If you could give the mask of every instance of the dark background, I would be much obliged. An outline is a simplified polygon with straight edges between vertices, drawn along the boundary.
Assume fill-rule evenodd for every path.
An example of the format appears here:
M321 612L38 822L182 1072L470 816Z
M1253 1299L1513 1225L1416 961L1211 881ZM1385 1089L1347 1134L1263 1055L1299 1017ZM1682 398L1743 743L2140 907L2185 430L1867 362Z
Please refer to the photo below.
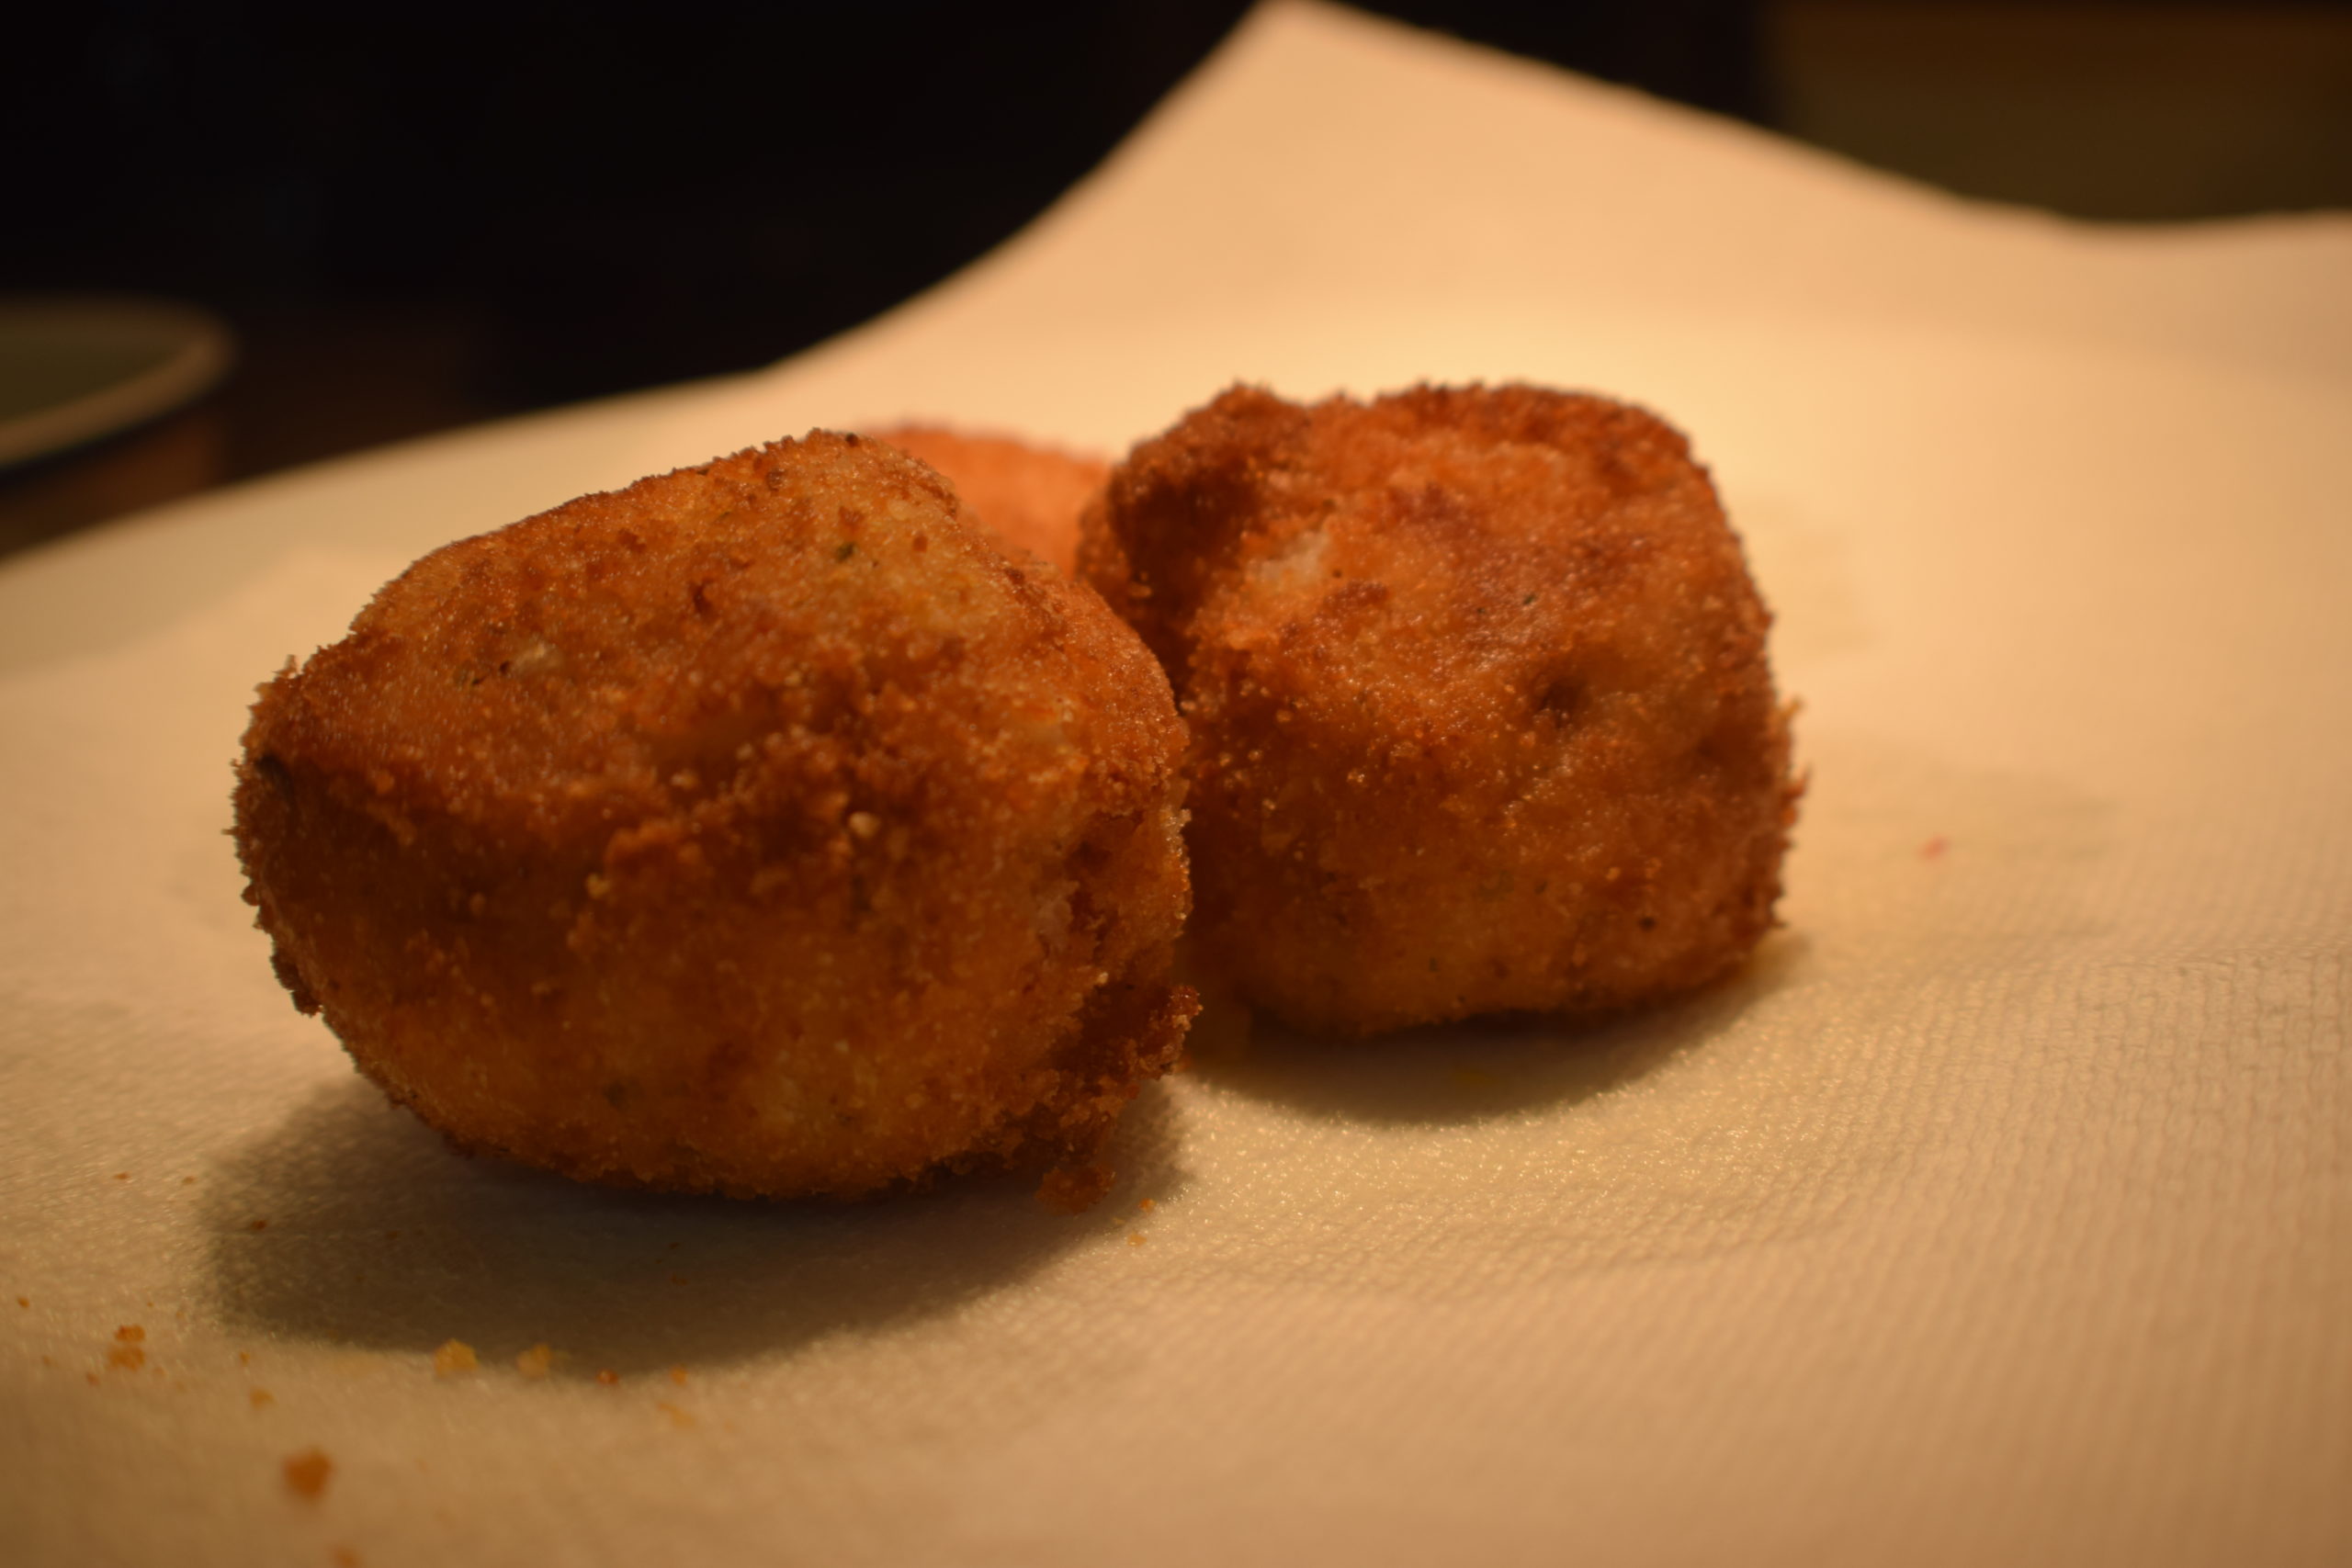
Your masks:
M764 364L858 322L955 271L1022 227L1093 165L1240 19L1242 0L1128 0L1116 4L617 6L492 4L448 11L106 1L42 11L0 44L0 146L12 150L0 216L0 291L123 290L187 299L223 314L241 338L241 368L201 405L127 437L0 476L0 550L227 479L477 419ZM1463 0L1381 0L1367 7L1779 130L1958 189L2104 219L2182 218L2352 203L2352 6L1903 3L1894 0L1678 0L1539 6Z

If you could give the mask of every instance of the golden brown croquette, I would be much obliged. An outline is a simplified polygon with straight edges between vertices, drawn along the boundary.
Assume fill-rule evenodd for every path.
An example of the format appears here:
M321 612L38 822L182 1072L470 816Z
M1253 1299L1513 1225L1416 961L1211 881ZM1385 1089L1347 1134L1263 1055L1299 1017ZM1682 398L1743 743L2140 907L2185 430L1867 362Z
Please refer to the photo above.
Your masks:
M458 1143L600 1182L748 1194L858 1193L974 1167L1048 1169L1048 1195L1074 1203L1100 1190L1099 1145L1138 1085L1174 1064L1194 1001L1168 974L1189 895L1180 839L1182 728L1151 656L1091 592L1003 553L930 468L878 444L820 432L590 497L426 556L379 592L342 640L262 687L236 775L234 831L260 920L297 1006L322 1013L367 1075Z
M1011 543L1053 563L1067 575L1074 570L1080 512L1102 483L1109 468L1106 462L1008 437L966 434L936 426L902 425L872 433L876 438L887 442L936 469L952 482L967 513Z
M1770 924L1794 797L1787 729L1766 660L1767 617L1711 484L1681 436L1648 412L1602 399L1524 387L1423 387L1363 404L1342 397L1301 408L1258 389L1235 388L1132 451L1085 517L1080 569L1163 660L1191 728L1191 845L1199 901L1192 931L1203 973L1299 1028L1351 1034L1502 1010L1588 1011L1647 1000L1706 983L1743 960Z

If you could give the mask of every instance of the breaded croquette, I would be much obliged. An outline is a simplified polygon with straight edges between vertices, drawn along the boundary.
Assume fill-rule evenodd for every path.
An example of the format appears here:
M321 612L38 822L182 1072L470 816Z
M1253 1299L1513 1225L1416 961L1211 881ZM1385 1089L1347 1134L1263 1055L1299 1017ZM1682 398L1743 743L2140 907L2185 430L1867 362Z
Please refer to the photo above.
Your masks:
M1133 450L1085 517L1080 570L1141 634L1170 671L1189 724L1195 960L1205 976L1300 1029L1347 1035L1501 1011L1592 1012L1689 990L1738 964L1770 925L1795 795L1785 719L1766 663L1767 616L1710 482L1680 435L1647 412L1606 400L1522 386L1472 387L1295 406L1259 389L1236 388Z
M872 433L875 438L885 441L933 468L952 481L967 513L1012 544L1051 562L1068 575L1074 570L1080 513L1101 486L1109 469L1106 462L1006 437L968 434L935 426L902 425Z
M1048 1170L1046 1196L1075 1204L1101 1190L1100 1145L1139 1084L1174 1064L1194 1001L1168 974L1190 896L1180 839L1182 729L1159 668L1092 593L1002 552L929 468L877 443L819 433L589 497L426 556L379 592L342 640L262 687L237 773L234 829L253 901L298 1007L322 1014L365 1073L457 1143L600 1182L752 1195L856 1194L976 1167Z

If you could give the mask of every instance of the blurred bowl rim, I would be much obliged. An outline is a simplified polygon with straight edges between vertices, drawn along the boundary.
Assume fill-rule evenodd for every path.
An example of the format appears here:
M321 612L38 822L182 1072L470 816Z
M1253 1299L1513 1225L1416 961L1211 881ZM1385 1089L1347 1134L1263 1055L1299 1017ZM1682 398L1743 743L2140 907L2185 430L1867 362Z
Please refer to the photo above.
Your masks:
M57 454L141 424L194 400L219 382L235 361L235 334L217 315L190 305L136 295L61 294L0 296L0 343L15 333L80 339L96 346L153 346L157 355L148 366L101 387L0 422L0 468Z

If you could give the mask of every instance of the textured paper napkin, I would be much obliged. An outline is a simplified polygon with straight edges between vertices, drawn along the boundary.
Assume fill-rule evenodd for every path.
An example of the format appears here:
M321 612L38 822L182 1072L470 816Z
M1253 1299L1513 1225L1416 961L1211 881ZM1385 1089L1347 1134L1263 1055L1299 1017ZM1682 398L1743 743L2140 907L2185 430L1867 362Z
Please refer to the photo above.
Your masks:
M879 323L768 374L470 433L227 492L10 563L0 584L0 1561L27 1563L1560 1562L2314 1563L2352 1554L2352 1102L2346 1068L2352 816L2352 222L2341 218L2101 231L1949 199L1636 96L1318 6L1264 10L1101 173L1002 254ZM1240 377L1300 396L1431 378L1526 378L1636 398L1690 431L1749 545L1812 776L1780 933L1736 984L1598 1032L1449 1030L1340 1049L1277 1038L1146 1094L1123 1137L1120 1188L1076 1222L989 1185L852 1209L617 1196L457 1156L369 1090L274 985L222 830L230 759L254 682L338 632L372 587L424 548L587 491L806 426L929 415L1115 449ZM480 1365L437 1377L434 1351L456 1338Z

